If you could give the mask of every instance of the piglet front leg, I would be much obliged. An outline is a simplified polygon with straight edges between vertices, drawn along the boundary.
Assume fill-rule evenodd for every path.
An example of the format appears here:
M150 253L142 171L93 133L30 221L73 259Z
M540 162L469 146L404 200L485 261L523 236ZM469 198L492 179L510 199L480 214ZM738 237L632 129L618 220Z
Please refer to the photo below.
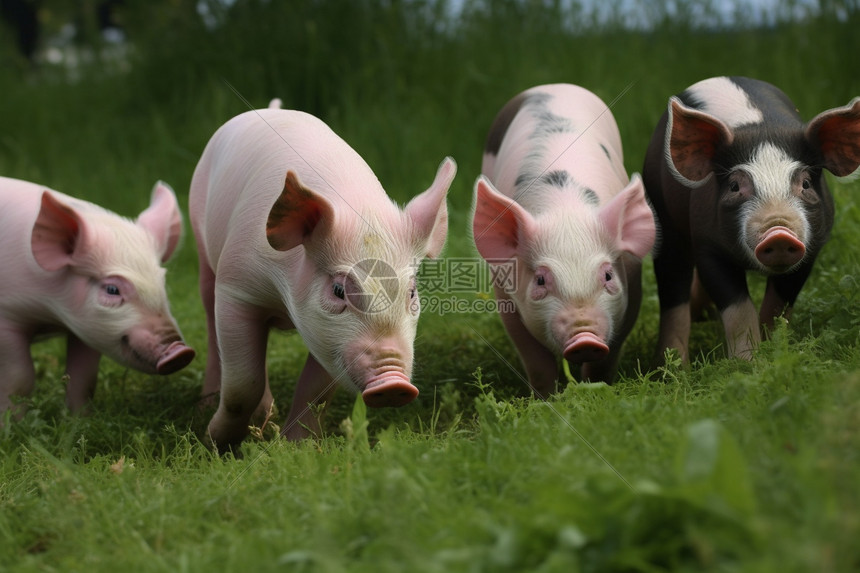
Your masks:
M101 353L87 345L73 334L69 332L67 340L66 372L69 378L66 391L66 406L73 412L80 412L86 407L93 397L96 385Z
M758 314L750 296L747 284L745 269L735 266L721 257L700 255L697 260L697 268L702 284L713 299L719 311L725 333L728 357L751 360L753 351L761 341Z
M249 423L254 412L267 411L271 404L262 404L266 392L267 382L265 358L268 336L268 329L258 309L232 300L225 296L217 299L216 327L222 362L219 405L208 427L209 438L221 454L235 448L249 432Z
M668 230L663 232L661 247L654 257L654 271L657 278L657 286L660 309L659 331L656 351L652 363L653 369L665 365L665 352L669 349L675 349L684 365L689 362L689 339L691 328L691 285L695 284L700 285L700 278L694 279L694 265L687 241L679 234ZM699 286L700 290L704 290L704 286ZM657 203L664 209L661 203Z
M556 385L558 378L558 365L554 354L529 333L517 311L505 312L500 310L500 316L507 332L516 347L526 371L529 384L535 396L544 400L556 390ZM496 300L511 300L502 289L495 287Z
M320 419L315 415L315 407L323 406L328 404L337 387L331 376L317 361L312 355L308 354L304 368L298 380L291 407L286 421L281 431L281 435L292 441L321 435Z
M200 293L206 315L207 325L207 357L204 381L200 405L203 408L208 408L217 404L221 383L221 357L218 343L215 316L215 274L209 265L205 262L204 258L200 257L199 269Z
M779 316L784 316L787 320L790 316L793 305L812 270L814 259L810 259L796 271L787 275L773 275L768 277L766 290L760 308L759 319L765 330L765 335L774 328L774 320Z
M14 326L0 320L0 362L3 366L2 378L0 378L0 420L2 420L2 413L12 408L12 396L28 396L32 393L35 382L35 372L30 352L30 339L16 330ZM16 408L15 416L23 415L23 407Z
M623 270L625 282L628 286L627 299L627 307L623 319L616 336L622 340L626 339L632 330L638 316L642 301L641 272L641 265L639 261L628 254L624 254L621 258L622 264L620 268ZM608 355L602 360L583 363L581 370L581 379L593 382L602 381L611 385L615 378L621 353L621 345L610 343Z
M755 307L751 299L745 298L727 307L721 311L721 317L725 332L728 356L751 360L754 351L761 341L759 325Z

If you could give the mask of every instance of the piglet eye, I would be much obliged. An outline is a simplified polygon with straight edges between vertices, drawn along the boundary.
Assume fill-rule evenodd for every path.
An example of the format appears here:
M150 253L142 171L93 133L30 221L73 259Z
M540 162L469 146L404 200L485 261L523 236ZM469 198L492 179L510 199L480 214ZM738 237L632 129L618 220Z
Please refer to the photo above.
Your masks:
M113 284L109 284L105 286L105 290L106 294L113 296L120 296L120 291L119 287Z
M341 299L345 299L345 292L344 285L338 282L334 282L332 287L332 291L335 297Z
M533 277L533 288L530 289L530 296L532 300L537 301L544 299L549 294L551 289L548 285L553 284L553 278L552 271L543 265L535 269Z
M736 181L731 181L729 187L731 192L738 192L740 188L739 183Z
M803 179L802 184L802 188L805 190L807 190L811 188L811 183L809 179Z
M602 274L602 286L608 294L613 295L620 293L620 286L614 279L614 270L610 262L606 262L601 266L600 271Z

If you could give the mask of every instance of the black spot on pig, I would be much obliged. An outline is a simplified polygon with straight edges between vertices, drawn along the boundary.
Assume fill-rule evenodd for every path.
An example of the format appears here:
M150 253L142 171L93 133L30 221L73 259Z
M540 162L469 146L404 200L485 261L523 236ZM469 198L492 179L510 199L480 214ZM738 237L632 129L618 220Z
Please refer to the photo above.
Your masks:
M562 188L566 187L570 181L569 172L562 170L554 170L546 173L541 177L541 181L551 186Z
M522 191L522 188L526 186L530 186L531 184L536 178L533 174L525 172L520 172L515 181L515 186L518 191Z
M568 119L557 115L545 109L536 113L538 124L536 131L536 135L546 135L572 132L572 125Z
M590 188L586 188L581 191L582 198L585 202L590 205L597 206L601 203L596 192Z
M611 155L607 147L601 143L600 146L600 147L608 159L611 161L612 159Z
M512 99L500 110L493 123L487 138L485 145L485 153L497 155L502 142L507 131L511 123L518 113L523 104L529 98L521 94Z

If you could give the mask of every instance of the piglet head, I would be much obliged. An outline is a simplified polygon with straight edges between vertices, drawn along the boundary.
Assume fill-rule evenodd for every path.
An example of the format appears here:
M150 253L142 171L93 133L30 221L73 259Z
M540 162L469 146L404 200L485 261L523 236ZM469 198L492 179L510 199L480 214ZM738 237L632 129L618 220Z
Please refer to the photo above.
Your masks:
M288 171L282 192L272 207L267 221L266 236L271 247L282 252L302 247L301 275L289 296L291 319L313 355L334 378L350 389L361 392L367 406L401 406L415 398L419 392L412 383L413 346L420 308L415 278L418 264L425 257L436 257L443 247L447 232L446 195L456 171L456 164L449 158L442 163L430 188L410 201L402 211L388 200L347 201L341 196L331 198L303 185L294 171ZM361 196L358 189L350 198ZM368 196L377 198L375 191Z
M42 196L40 211L35 222L31 239L32 253L37 264L52 275L47 279L64 283L64 296L54 302L55 319L88 345L120 363L146 373L169 374L186 366L194 357L194 351L185 345L178 328L170 313L165 287L165 271L159 264L168 259L178 244L181 232L181 218L173 191L162 183L158 183L153 192L150 206L133 222L90 204L79 202L67 203L46 190Z
M581 204L562 205L537 217L533 216L513 200L499 193L483 175L477 180L473 231L476 245L481 256L490 263L514 259L516 264L517 284L512 296L521 319L531 334L545 346L574 363L592 362L605 357L626 308L626 280L622 256L643 257L653 246L655 231L653 216L646 202L641 179L637 176L608 203L595 212ZM575 224L569 222L573 208L579 216Z
M711 183L716 203L713 207L725 237L717 238L731 252L739 246L750 266L769 274L791 272L804 260L809 250L819 248L827 239L825 220L832 217L833 206L823 177L822 166L839 176L851 174L860 164L860 152L856 143L860 137L860 97L848 105L821 113L807 124L768 133L761 124L744 125L732 128L710 114L688 107L674 96L669 103L665 154L670 171L677 180L692 190Z

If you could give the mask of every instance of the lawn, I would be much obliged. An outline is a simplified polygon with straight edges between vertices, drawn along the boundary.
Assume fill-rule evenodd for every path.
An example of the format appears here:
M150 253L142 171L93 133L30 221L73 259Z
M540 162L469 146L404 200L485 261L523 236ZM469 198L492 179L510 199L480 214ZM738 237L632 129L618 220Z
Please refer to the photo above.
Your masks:
M367 411L346 392L337 393L325 419L325 437L296 444L273 438L274 428L260 428L243 445L244 459L214 456L200 441L210 413L198 409L206 351L205 319L197 290L197 258L189 226L179 252L167 265L171 310L198 356L188 368L169 377L145 376L104 359L91 415L74 417L64 410L64 342L55 338L32 346L39 380L25 416L0 427L0 569L11 571L409 571L848 571L860 569L860 300L860 182L829 177L837 208L835 228L787 324L781 324L750 362L725 359L719 323L695 323L690 367L670 361L662 370L646 371L657 333L658 311L650 258L645 261L643 309L627 343L616 385L568 383L546 402L531 400L515 351L494 313L422 314L416 342L416 401L400 409ZM821 1L821 12L790 20L786 7L769 26L729 28L702 25L698 13L713 13L716 2L682 2L675 16L649 2L630 3L648 15L653 28L630 31L626 3L614 2L610 19L550 2L466 2L459 18L451 19L445 3L327 0L283 3L239 0L232 9L207 1L218 25L207 28L194 13L194 2L127 2L125 22L131 49L114 64L82 64L73 73L53 65L23 65L5 34L0 37L0 175L35 181L133 217L147 205L152 184L163 179L175 189L185 212L191 175L208 138L227 119L273 98L322 117L368 161L391 196L402 203L428 186L442 157L453 155L460 169L449 194L449 234L444 261L476 259L469 233L469 211L486 131L499 108L513 95L532 85L561 81L582 84L610 103L622 133L627 170L639 172L649 137L670 95L707 76L730 74L761 78L782 87L806 118L860 96L860 7ZM307 351L296 333L273 335L267 362L281 423ZM55 28L71 8L48 0L42 17ZM759 301L764 283L756 276L751 285ZM459 293L472 300L488 293Z

